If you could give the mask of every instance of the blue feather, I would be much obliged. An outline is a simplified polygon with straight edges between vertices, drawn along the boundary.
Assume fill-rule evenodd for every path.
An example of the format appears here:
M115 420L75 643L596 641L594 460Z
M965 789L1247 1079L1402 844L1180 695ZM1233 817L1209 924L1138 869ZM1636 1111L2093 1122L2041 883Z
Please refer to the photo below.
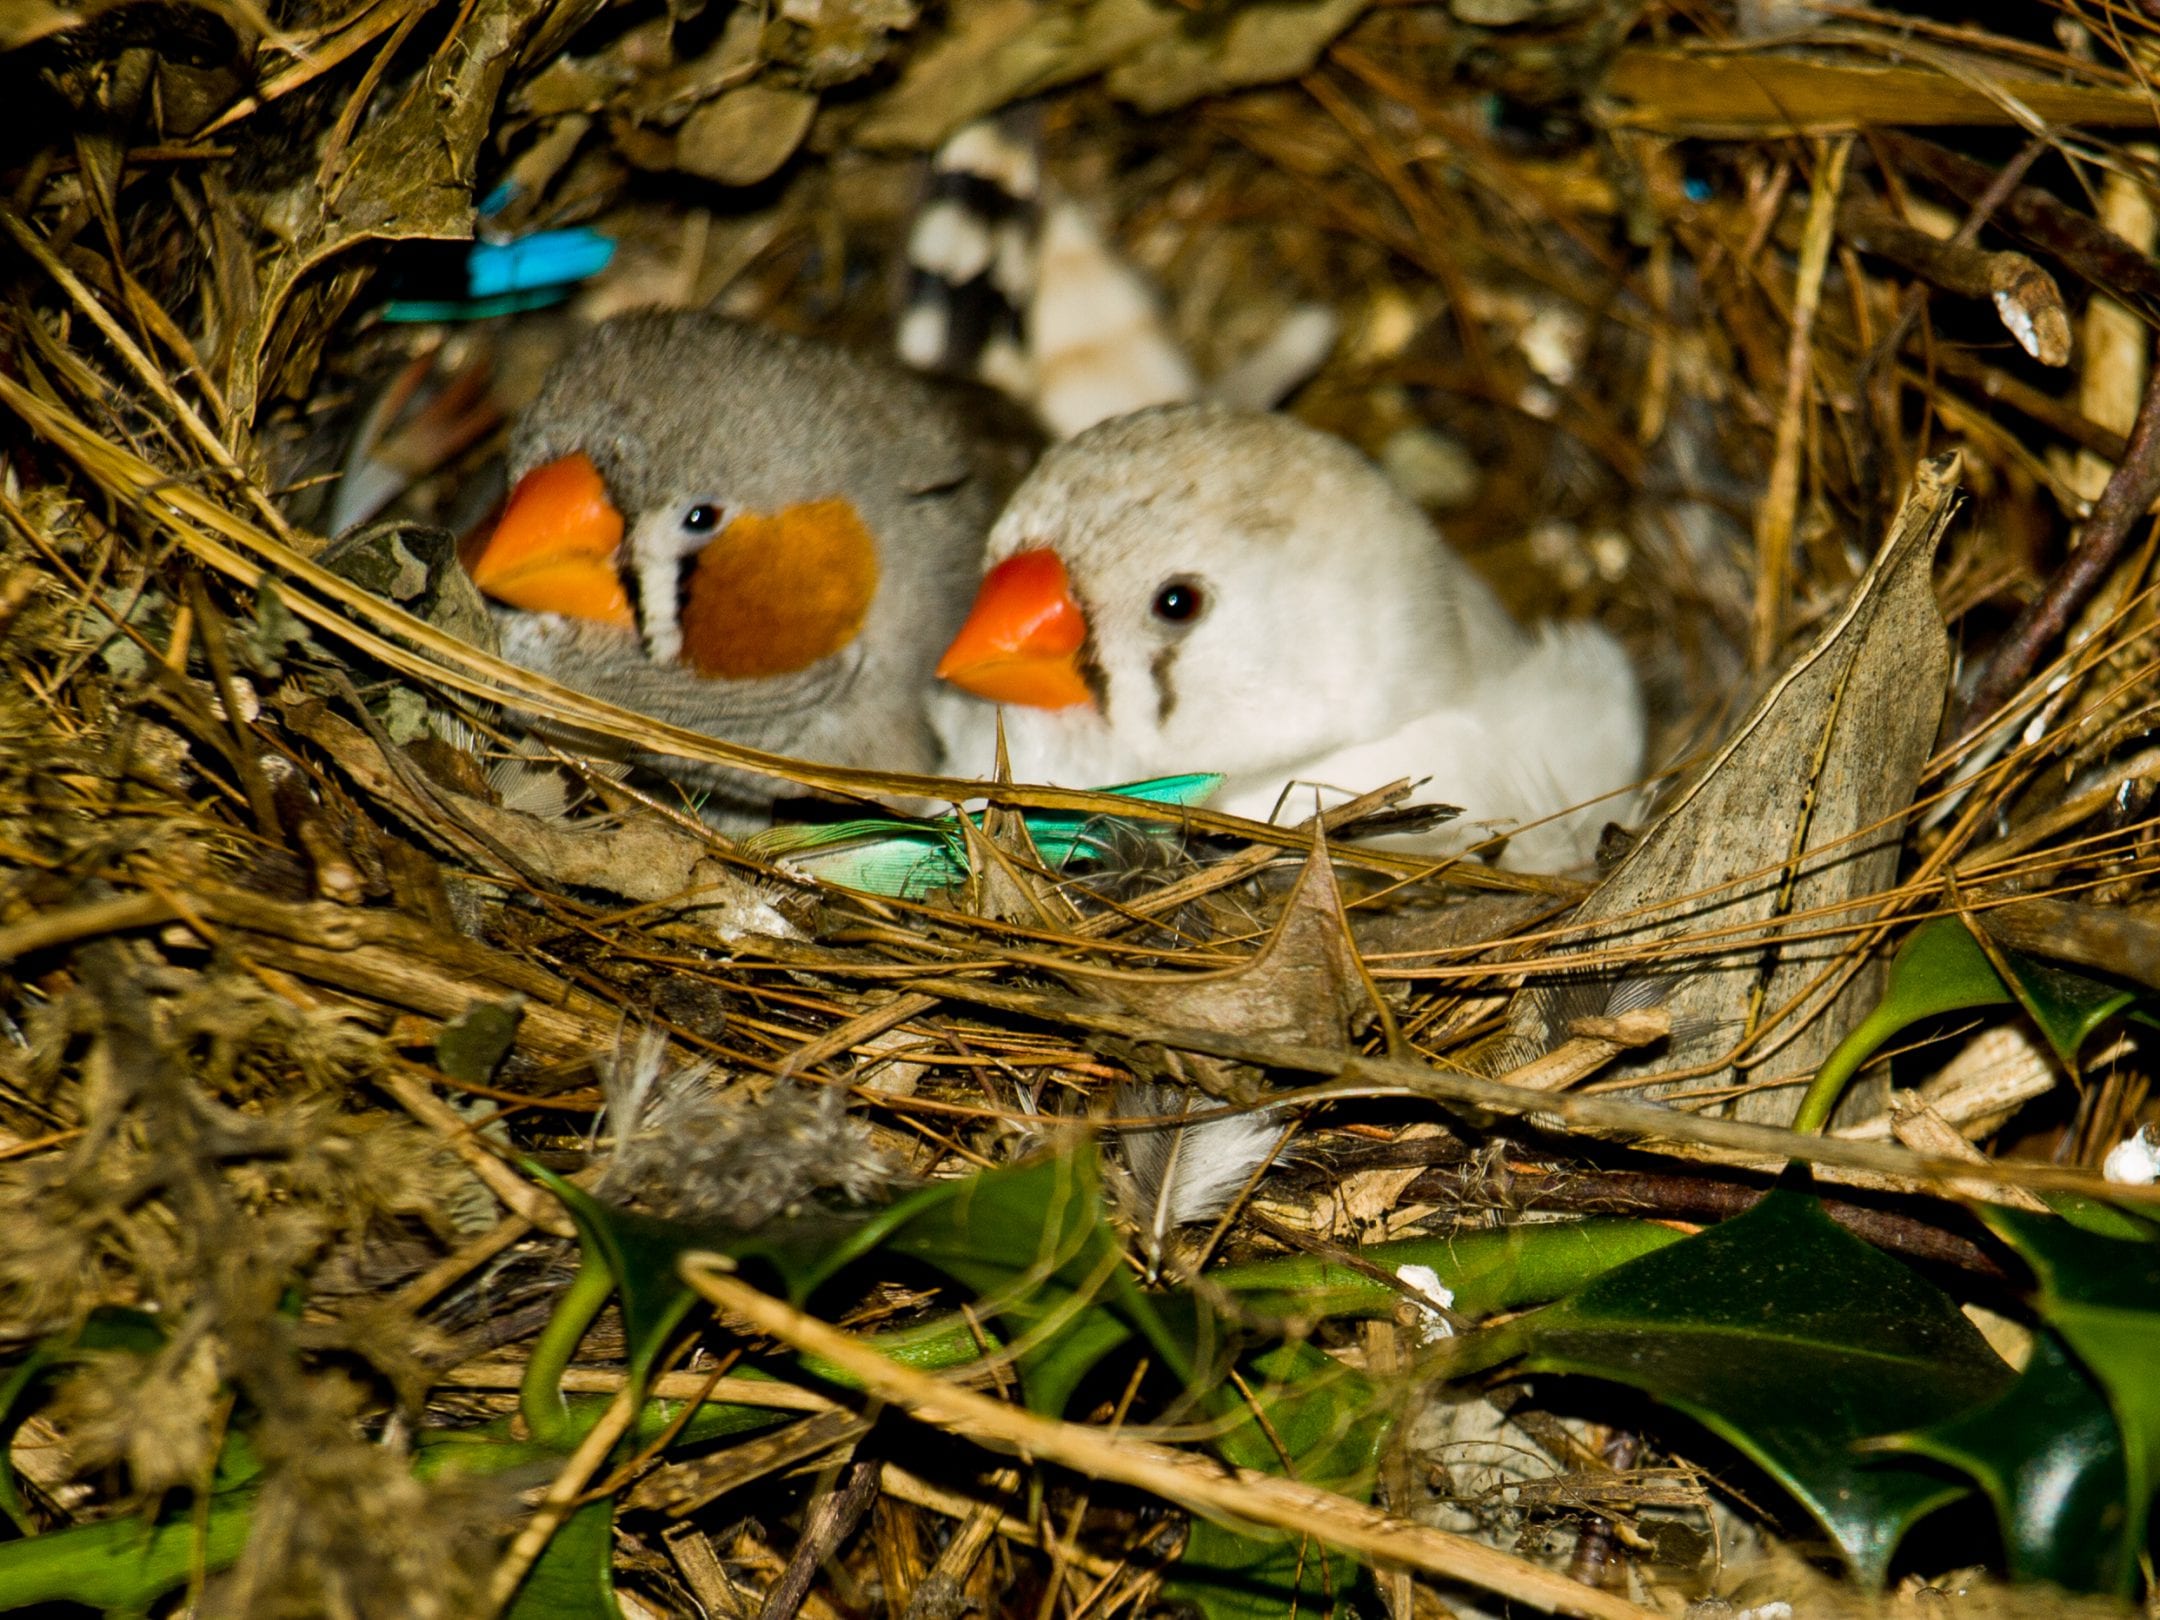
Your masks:
M538 231L504 242L475 242L466 263L468 297L478 300L576 283L600 272L611 262L617 246L610 237L586 227Z

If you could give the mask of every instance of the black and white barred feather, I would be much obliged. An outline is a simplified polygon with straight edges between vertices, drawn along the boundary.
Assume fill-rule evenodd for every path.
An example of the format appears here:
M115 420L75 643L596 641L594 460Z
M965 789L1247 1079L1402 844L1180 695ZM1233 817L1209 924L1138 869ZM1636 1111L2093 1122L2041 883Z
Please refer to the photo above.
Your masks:
M1060 195L1043 174L1036 120L1025 109L967 126L941 147L907 246L907 296L895 339L899 358L918 369L987 383L1026 405L1053 437L1067 438L1098 422L1150 406L1211 399L1245 408L1265 409L1279 402L1323 363L1338 333L1333 311L1311 304L1296 309L1269 340L1208 381L1175 335L1157 289L1111 244L1092 212L1076 198Z

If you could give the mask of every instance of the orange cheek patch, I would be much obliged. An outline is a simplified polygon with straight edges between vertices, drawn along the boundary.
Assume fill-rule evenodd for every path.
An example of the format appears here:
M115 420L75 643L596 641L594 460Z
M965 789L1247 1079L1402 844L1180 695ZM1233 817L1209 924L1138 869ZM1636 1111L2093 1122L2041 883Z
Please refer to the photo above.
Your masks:
M851 503L835 498L790 506L773 515L745 514L698 553L681 618L684 661L705 676L754 679L796 672L842 649L859 634L875 594L879 575L875 542Z

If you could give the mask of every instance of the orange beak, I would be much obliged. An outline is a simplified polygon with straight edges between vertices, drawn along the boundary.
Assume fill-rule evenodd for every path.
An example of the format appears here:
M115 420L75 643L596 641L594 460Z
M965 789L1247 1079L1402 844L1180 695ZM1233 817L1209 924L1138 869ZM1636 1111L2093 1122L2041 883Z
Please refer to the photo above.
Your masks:
M935 674L967 691L996 702L1052 709L1092 702L1092 696L1077 659L1088 632L1083 611L1070 593L1062 561L1049 549L1020 552L993 567L983 581L970 614L939 662Z
M635 629L635 618L614 563L625 526L594 463L584 453L575 453L530 470L517 484L494 531L467 561L467 570L482 592L513 607L580 618L624 629Z

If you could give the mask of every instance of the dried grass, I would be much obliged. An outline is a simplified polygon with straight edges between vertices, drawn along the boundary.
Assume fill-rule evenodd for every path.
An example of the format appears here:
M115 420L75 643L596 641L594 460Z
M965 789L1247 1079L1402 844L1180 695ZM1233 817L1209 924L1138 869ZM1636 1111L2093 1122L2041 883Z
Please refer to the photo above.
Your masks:
M748 33L721 13L512 0L66 9L37 1L0 23L0 87L30 110L1 147L10 260L0 403L17 422L0 488L0 1336L26 1344L108 1307L154 1308L173 1331L165 1350L94 1358L46 1413L68 1462L34 1492L47 1524L94 1518L199 1485L240 1402L269 1483L254 1538L201 1612L420 1615L478 1611L500 1495L412 1478L398 1444L416 1415L502 1411L484 1356L530 1340L561 1282L561 1214L509 1161L592 1166L607 1082L645 1031L672 1066L704 1066L725 1117L643 1114L646 1129L735 1140L755 1117L792 1145L780 1186L704 1186L766 1210L869 1171L794 1163L863 1151L918 1178L1004 1161L1132 1080L1193 1079L1248 1099L1250 1064L1308 1077L1290 1163L1215 1236L1237 1250L1359 1239L1416 1199L1436 1227L1514 1214L1512 1180L1608 1173L1612 1136L1697 1169L1806 1159L1875 1185L1941 1191L1960 1158L1651 1107L1598 1080L1673 1028L1584 1026L1537 1070L1489 1074L1509 996L1595 968L1640 974L1805 944L1861 997L1887 943L1923 916L1998 912L2063 944L2152 902L2153 452L2139 415L2160 283L2151 255L2150 20L2031 4L1965 25L1856 7L1566 8L1487 28L1470 5L1359 7L1266 70L1220 8L1162 13L1126 39L1118 8L955 6L933 23L897 0L791 4ZM760 769L841 798L956 798L961 784L787 761L675 729L552 685L361 589L318 562L322 477L378 381L439 341L368 317L399 241L469 235L474 190L517 177L505 228L593 219L625 245L588 302L713 302L802 330L879 343L916 148L957 116L951 85L1040 102L1050 167L1097 198L1205 366L1223 367L1300 300L1336 308L1347 337L1296 408L1422 479L1454 539L1524 612L1595 611L1627 636L1659 700L1660 755L1684 773L1851 596L1922 455L1956 448L1970 501L1933 573L1972 696L1903 803L1809 854L1892 837L1894 877L1857 900L1582 949L1577 885L1337 845L1356 990L1374 1017L1362 1044L1268 975L1293 870L1321 835L1184 811L1170 863L1089 885L1009 867L1002 906L903 904L822 887L713 835L665 785L582 771L588 818L575 832L496 803L458 738L501 736L510 709L665 757ZM845 1544L832 1592L940 1578L1002 1612L1094 1614L1146 1598L1160 1550L1137 1497L1059 1493L1061 1544L1013 1521L1015 1475L978 1500L886 1463L879 1535ZM2144 1054L2130 1049L2018 1115L1975 1114L1995 1185L2090 1187L2105 1149L2150 1111ZM1001 1440L1177 1501L1262 1517L1336 1512L1337 1538L1445 1575L1438 1534L1198 1473L1170 1451L1070 1426ZM734 189L683 174L714 159L693 121L748 88L816 103L805 146ZM1754 1044L1853 1000L1730 1009L1737 1035L1691 1078L1698 1108L1807 1078ZM713 1541L623 1542L618 1571L654 1607L737 1601ZM797 1491L700 1518L735 1564L775 1583ZM487 349L501 405L514 409L553 322L453 333L438 361ZM395 516L450 522L496 444L482 440L421 471ZM2028 359L1970 284L1994 272L2010 325L2075 327L2069 368ZM2061 595L2073 524L2120 529L2082 601ZM1103 809L1101 795L1012 786L1000 806ZM920 1309L899 1279L856 1303L865 1321ZM510 1011L515 1036L476 1059L458 1035ZM1900 1059L1917 1082L1956 1052L1954 1035ZM630 1155L611 1174L652 1194L667 1170ZM1792 881L1783 850L1731 887ZM2072 927L2031 901L2085 902Z

